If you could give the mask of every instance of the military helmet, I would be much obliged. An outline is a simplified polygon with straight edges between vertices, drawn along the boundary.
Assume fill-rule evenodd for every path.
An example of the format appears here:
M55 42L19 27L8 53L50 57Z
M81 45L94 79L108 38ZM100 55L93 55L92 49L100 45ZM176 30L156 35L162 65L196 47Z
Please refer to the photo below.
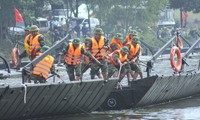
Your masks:
M114 37L114 38L121 39L122 41L123 38L121 33L116 33Z
M96 34L100 34L100 35L104 34L103 30L100 28L96 28L94 33Z
M91 39L88 37L87 36L84 40L84 43L90 42Z
M75 38L73 41L73 44L80 44L80 39L79 38Z
M29 26L24 29L26 31L30 31L30 27Z
M48 46L44 46L40 48L40 52L42 52L42 53L49 49L49 47Z
M139 37L138 36L134 36L132 39L133 42L139 42Z
M121 51L125 53L126 54L130 53L129 52L129 50L127 46L125 46L121 48Z
M35 25L33 25L31 26L29 31L32 32L41 30Z
M129 30L129 34L131 34L135 36L138 36L138 32L135 30L131 30L133 29Z

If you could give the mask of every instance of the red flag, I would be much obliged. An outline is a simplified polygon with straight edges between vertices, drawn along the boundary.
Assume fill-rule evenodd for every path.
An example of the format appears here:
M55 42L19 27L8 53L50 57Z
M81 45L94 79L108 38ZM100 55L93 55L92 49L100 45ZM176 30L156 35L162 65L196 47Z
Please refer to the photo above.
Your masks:
M24 21L20 13L16 7L14 8L15 16L16 23L19 22L24 22Z

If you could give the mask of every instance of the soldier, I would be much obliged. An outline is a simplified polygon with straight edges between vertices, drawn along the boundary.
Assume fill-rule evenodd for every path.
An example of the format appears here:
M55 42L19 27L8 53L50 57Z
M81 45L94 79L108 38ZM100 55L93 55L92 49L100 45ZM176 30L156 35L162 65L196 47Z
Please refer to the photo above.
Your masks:
M30 47L31 55L31 59L34 59L37 55L36 51L40 51L38 50L45 45L44 38L45 37L41 34L39 34L39 30L40 30L36 25L32 25L30 29L30 30L32 37L30 39Z
M104 79L105 80L107 80L108 76L108 68L107 59L106 55L107 57L107 52L109 48L108 45L108 40L107 40L102 36L103 34L103 30L100 28L96 28L94 33L95 35L95 36L91 38L90 44L88 49L90 50L92 55L101 63L101 65L93 62L91 65L91 79L94 79L95 78L95 74L99 71L100 68Z
M59 56L58 63L57 65L60 65L61 61L61 60L62 55L65 55L65 62L66 68L69 78L71 81L76 80L80 80L81 76L81 61L80 63L83 54L84 55L85 55L89 57L89 59L93 59L97 64L102 64L88 52L84 49L80 42L80 39L79 38L75 38L72 43L71 41L66 48L61 52ZM76 76L75 78L74 71L76 72Z
M82 75L84 73L91 67L91 62L89 58L90 57L88 57L85 55L84 54L82 61L82 68L81 66L82 70L81 69L82 73L81 71ZM91 40L89 37L86 37L84 41L84 42L83 46L86 51L90 53L90 52L89 48L88 50L89 44ZM98 77L98 78L102 79L100 78L103 78L101 73L100 72L99 70L96 74Z
M122 43L123 38L121 33L116 33L113 39L111 40L110 45L110 51L112 52L116 50L118 50L123 47L123 41Z
M30 80L28 81L33 80L34 80L34 83L37 83L39 80L39 83L45 83L48 78L49 73L52 72L50 73L58 76L56 77L60 77L59 78L61 77L55 72L54 62L54 58L50 55L48 55L45 57L38 63L33 67L31 77L30 75ZM40 55L44 52L50 48L48 46L44 46L40 49L37 50L39 50L38 53Z
M31 36L30 31L30 27L26 27L25 30L24 46L24 51L19 55L19 59L17 65L13 68L20 69L21 63L21 59L27 56L27 55L30 56L30 40Z
M133 76L132 76L134 80L136 80L139 73L140 75L140 77L143 78L143 76L140 65L139 66L139 61L140 49L141 49L139 41L139 37L135 36L134 36L130 42L125 45L129 47L129 51L130 51L128 55L129 62L130 61L132 61L130 65L131 66L131 70L136 72L134 74Z
M108 71L108 75L110 78L113 74L113 77L117 77L119 73L117 72L120 72L119 82L121 81L126 74L126 70L128 66L129 68L130 70L130 68L127 63L129 63L128 59L127 58L128 53L129 55L129 51L128 47L125 46L123 47L119 50L116 50L110 54L109 55L109 63L108 67L109 69ZM121 66L121 71L119 71L119 70Z
M129 33L126 37L126 41L124 43L125 46L128 42L132 41L131 40L134 36L138 36L138 32L135 30L129 30Z

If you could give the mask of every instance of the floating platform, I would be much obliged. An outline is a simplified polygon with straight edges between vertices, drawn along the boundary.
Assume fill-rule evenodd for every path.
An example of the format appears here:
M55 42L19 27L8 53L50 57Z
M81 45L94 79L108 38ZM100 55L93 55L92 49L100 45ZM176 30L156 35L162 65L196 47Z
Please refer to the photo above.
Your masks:
M63 115L82 113L87 113L96 110L105 100L113 89L117 82L115 78L105 83L104 80L90 80L81 82L79 81L67 83L54 83L48 84L50 83L40 84L26 84L26 86L20 85L12 85L0 84L0 120L12 120L21 119L36 118L48 116Z
M153 105L163 103L167 103L167 102L179 99L184 98L195 95L200 94L200 73L198 70L197 72L193 72L188 74L183 74L171 76L154 76L130 82L130 86L124 87L123 86L122 90L118 89L113 89L111 93L104 102L104 103L97 109L101 111L110 110L118 110L134 108L144 106Z

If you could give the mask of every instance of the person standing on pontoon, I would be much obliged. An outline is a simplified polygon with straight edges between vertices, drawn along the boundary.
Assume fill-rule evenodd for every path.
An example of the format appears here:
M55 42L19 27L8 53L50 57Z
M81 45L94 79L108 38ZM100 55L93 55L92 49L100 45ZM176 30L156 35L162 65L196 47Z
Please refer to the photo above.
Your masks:
M75 38L72 43L71 41L66 48L61 52L59 56L57 65L59 66L61 63L62 54L63 55L65 55L65 60L66 70L68 74L70 81L79 80L80 80L81 76L81 61L82 55L85 55L96 62L98 64L102 64L99 61L83 48L83 46L82 46L79 38Z
M122 49L116 50L110 54L107 56L109 56L108 61L109 59L108 70L108 77L110 78L111 76L115 77L119 76L118 75L120 71L119 82L120 82L126 74L126 70L129 69L130 69L130 67L128 63L129 63L127 56L129 53L129 48L125 46L124 47L120 48Z
M131 39L132 40L125 45L128 47L129 47L129 51L128 58L130 62L131 70L133 71L130 71L132 76L134 80L136 80L139 73L141 80L143 77L143 76L140 65L139 66L139 62L140 48L141 50L140 44L139 37L135 36ZM134 76L132 72L134 71Z

